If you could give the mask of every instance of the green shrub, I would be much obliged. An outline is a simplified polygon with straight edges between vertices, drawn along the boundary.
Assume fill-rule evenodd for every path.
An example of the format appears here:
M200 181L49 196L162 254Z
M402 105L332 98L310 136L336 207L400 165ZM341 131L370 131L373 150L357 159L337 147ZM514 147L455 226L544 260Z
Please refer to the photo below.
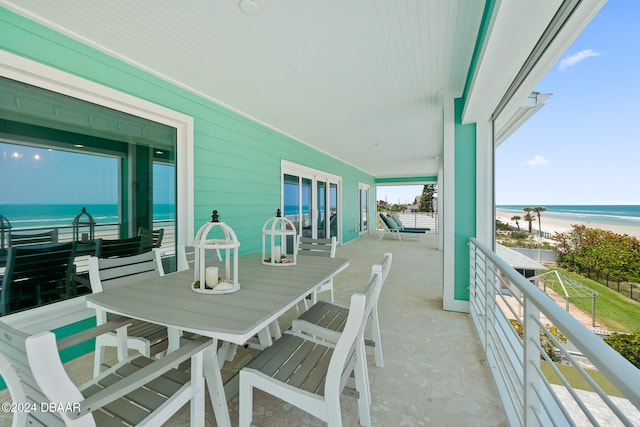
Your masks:
M525 231L513 231L510 233L512 239L521 240L527 240L531 238L531 234Z
M604 341L639 369L640 367L640 332L635 332L630 334L622 333L614 333L604 339Z
M541 329L540 332L540 343L546 354L555 362L561 359L561 354L557 352L554 344L545 331ZM554 326L550 324L546 324L546 330L559 341L563 343L567 342L566 337ZM524 333L522 325L518 320L510 319L510 322L521 339L524 339Z

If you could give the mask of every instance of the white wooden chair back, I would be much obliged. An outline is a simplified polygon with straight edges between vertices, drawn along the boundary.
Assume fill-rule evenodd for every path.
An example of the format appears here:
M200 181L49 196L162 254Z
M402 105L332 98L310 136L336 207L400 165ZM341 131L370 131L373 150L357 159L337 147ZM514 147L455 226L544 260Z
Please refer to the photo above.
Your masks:
M332 355L327 372L327 376L325 384L325 398L339 402L340 396L345 386L353 371L357 358L357 349L358 343L362 338L365 322L365 315L367 303L365 294L355 294L351 296L349 314L345 328L340 338L337 343ZM373 280L379 281L377 277Z
M244 368L240 371L240 394L239 423L240 427L250 427L252 420L253 388L258 388L283 400L327 422L329 426L341 425L340 397L353 372L355 377L360 423L365 426L370 425L369 400L363 356L362 338L365 322L366 296L362 294L354 294L351 298L347 321L343 332L335 345L293 332L286 333L271 346L266 349ZM371 280L379 283L379 276L377 272ZM328 366L325 362L329 358Z
M383 260L380 265L381 265L382 269L382 284L384 285L390 271L392 263L392 253L385 253L383 257Z
M89 258L89 275L92 292L97 293L109 289L134 283L151 278L160 277L154 249L141 254L117 258ZM164 351L168 345L168 333L166 327L141 321L137 321L126 331L120 331L116 334L110 332L97 337L95 343L94 368L94 377L102 371L106 347L117 347L118 360L123 361L127 356L127 350L132 349L136 350L147 357ZM97 324L101 325L107 323L107 314L104 310L96 309L96 316Z
M292 329L333 342L337 341L345 326L348 308L323 301L314 305L297 319L292 321ZM364 292L367 296L366 327L366 345L373 346L376 366L380 367L384 366L378 310L378 303L381 291L391 268L392 260L392 253L385 253L381 264L373 264L371 272L371 278ZM379 283L374 280L375 275L380 277Z
M368 320L372 314L373 310L377 310L377 305L380 294L382 287L383 270L382 265L374 264L371 269L371 274L370 279L364 292L367 298L367 305L365 311L365 319Z
M177 266L177 271L182 271L194 268L195 262L195 247L188 245L178 245ZM222 261L222 257L220 252L217 248L216 252L216 256L218 261ZM207 258L210 256L207 254Z
M31 370L27 360L26 341L29 335L13 328L3 322L0 322L0 372L6 384L13 402L24 406L25 410L12 412L12 427L31 425L64 426L64 422L57 412L41 411L41 403L48 402L48 400L36 381ZM32 411L33 407L37 410Z
M157 277L160 275L155 257L154 250L137 255L118 258L103 258L91 257L89 260L89 274L92 291L93 293L102 292L103 290L117 287L133 283L150 278Z
M307 237L299 237L299 248L298 255L326 256L325 257L335 258L337 244L337 240L335 236L330 239L315 239Z
M193 246L185 245L178 245L177 267L177 271L182 271L187 270L193 268L195 261L195 249Z
M13 402L23 405L25 409L13 414L12 426L41 425L51 427L64 426L71 427L105 425L126 425L130 424L161 425L183 406L191 400L191 426L204 425L204 400L203 351L212 345L212 339L202 338L191 341L166 357L155 361L136 355L118 364L102 375L79 387L72 382L65 370L58 351L88 340L112 328L126 328L127 323L120 321L87 330L57 342L54 334L48 331L29 335L0 322L0 372L7 383ZM174 367L191 359L191 374L175 370Z

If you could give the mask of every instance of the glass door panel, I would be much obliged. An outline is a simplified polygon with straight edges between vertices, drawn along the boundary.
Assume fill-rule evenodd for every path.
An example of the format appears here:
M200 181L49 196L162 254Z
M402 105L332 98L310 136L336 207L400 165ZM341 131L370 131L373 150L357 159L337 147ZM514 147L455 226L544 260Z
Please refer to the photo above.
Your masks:
M369 199L368 192L368 188L364 187L361 187L359 192L360 210L360 227L359 232L366 232L368 229L368 216L369 212L368 205Z
M329 202L330 219L329 236L332 237L334 236L338 238L338 185L335 183L330 183Z
M312 180L307 178L302 178L301 195L302 230L301 235L307 237L312 237L313 233L313 228L312 205L313 201L312 186Z
M327 215L326 209L327 205L327 200L326 183L318 180L317 185L317 238L326 238L327 234L327 225L326 221Z
M293 223L297 230L301 230L300 223L300 192L299 177L286 174L284 175L283 194L283 204L284 216Z

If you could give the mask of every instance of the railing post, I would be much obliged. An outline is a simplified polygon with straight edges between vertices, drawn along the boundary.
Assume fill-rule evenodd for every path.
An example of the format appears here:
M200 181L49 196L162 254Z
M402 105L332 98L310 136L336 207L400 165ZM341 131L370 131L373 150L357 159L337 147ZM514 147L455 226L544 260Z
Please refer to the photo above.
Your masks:
M535 319L539 319L540 315L539 311L533 303L525 296L523 301L524 313L523 319L524 349L523 358L524 374L523 383L524 387L523 394L523 404L524 426L533 426L538 424L536 413L540 413L540 402L538 397L540 385L540 379L537 373L537 367L540 363L540 352L536 344L540 342L540 329L538 324Z
M496 276L491 272L495 271L495 266L491 264L489 259L481 252L484 271L484 287L485 297L484 301L485 323L485 349L490 345L491 341L490 336L493 330L495 332L495 311L494 311L496 303ZM492 360L488 362L491 364L496 363ZM494 354L492 350L490 354Z

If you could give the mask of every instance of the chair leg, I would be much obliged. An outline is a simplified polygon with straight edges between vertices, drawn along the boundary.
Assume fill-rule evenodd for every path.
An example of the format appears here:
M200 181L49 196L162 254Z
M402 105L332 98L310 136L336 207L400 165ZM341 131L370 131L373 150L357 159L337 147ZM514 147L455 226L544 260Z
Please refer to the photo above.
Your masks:
M324 402L327 406L327 423L328 427L342 427L342 418L341 413L340 402L339 397L335 399L330 399L325 396L326 401Z
M331 278L329 282L330 301L332 304L334 301L334 289L333 278Z
M97 377L101 372L101 368L105 355L105 348L99 341L101 337L96 337L96 344L94 354L94 361L93 378Z
M196 427L204 425L205 401L203 367L203 357L202 352L192 357L191 364L191 385L193 392L190 403L190 424L192 427Z
M240 372L239 387L239 427L250 427L252 420L253 387L247 377L247 373Z
M371 398L370 387L366 363L364 347L364 340L359 344L360 350L358 350L358 359L355 364L354 369L356 388L359 394L358 399L358 408L360 423L363 426L371 426L370 411L370 406Z
M369 379L366 353L364 340L359 344L357 349L358 353L358 358L356 362L361 368L363 372L362 376L364 383L363 389L366 394L366 400L370 406L372 400L371 397L370 383ZM363 392L360 389L357 390L361 393ZM356 381L356 388L358 385Z
M383 358L381 337L377 311L377 308L374 308L370 327L371 329L372 339L375 345L374 348L375 362L376 366L381 368L384 366L384 362Z

